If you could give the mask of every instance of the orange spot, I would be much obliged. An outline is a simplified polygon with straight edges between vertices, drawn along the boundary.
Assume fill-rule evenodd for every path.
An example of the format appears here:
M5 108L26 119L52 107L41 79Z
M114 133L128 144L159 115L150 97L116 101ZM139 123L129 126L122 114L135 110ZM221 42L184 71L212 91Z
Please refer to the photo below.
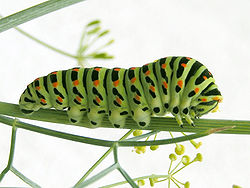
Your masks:
M166 89L168 88L168 85L166 81L163 81L163 84Z
M206 80L208 78L205 76L203 76L204 80Z
M130 70L135 70L137 68L135 67L131 67Z
M93 80L93 84L97 87L99 84L99 80L95 80L94 82Z
M41 99L40 101L45 104L46 104L46 100L45 99Z
M53 84L52 82L53 87L57 87L58 86L58 82L54 82Z
M212 99L216 101L219 101L221 99L218 97L213 97Z
M149 75L150 74L150 70L146 71L145 75Z
M190 60L191 58L190 57L186 57L186 59Z
M119 80L117 80L113 82L113 84L116 88L119 84Z
M187 65L188 64L182 63L181 66L185 68Z
M38 86L36 86L36 90L40 90L40 87Z
M97 67L93 69L97 71L99 72L101 69L102 68Z
M121 105L122 103L121 99L118 97L116 97L116 102Z
M161 65L162 69L165 69L167 65L167 63L166 65L165 63Z
M36 78L35 81L40 80L40 78Z
M137 101L140 101L140 96L138 95L136 95L135 98Z
M79 85L79 80L75 80L74 82L73 80L73 85L75 86Z
M114 68L114 71L120 71L120 68Z
M209 73L208 71L209 75L211 75L210 71Z
M194 91L196 93L200 92L199 91L199 88L195 88Z
M76 96L76 100L79 102L83 101L82 100L79 96Z
M131 79L131 83L134 83L136 81L136 77L135 77Z
M155 87L151 85L150 88L151 91L155 92Z
M202 98L201 100L202 102L206 102L208 100L206 98Z
M96 98L97 103L101 103L101 100L97 95Z
M57 71L55 71L50 74L57 74Z
M79 71L79 68L74 68L73 71Z
M58 95L57 100L62 103L63 101L63 99L59 96Z
M181 80L180 79L177 83L177 84L181 89L183 86L183 81Z

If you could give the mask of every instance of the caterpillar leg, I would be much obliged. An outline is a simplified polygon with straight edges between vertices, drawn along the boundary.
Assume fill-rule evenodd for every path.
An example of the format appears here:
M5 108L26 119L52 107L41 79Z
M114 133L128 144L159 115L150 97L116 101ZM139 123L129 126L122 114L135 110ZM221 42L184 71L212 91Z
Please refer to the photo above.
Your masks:
M184 116L189 125L193 126L194 128L195 125L190 116L188 115L186 115Z
M177 122L180 127L183 128L183 124L181 116L178 114L176 115L174 115Z
M128 115L128 111L125 110L121 112L119 111L109 111L109 120L111 123L115 128L119 128L124 127L126 119Z
M143 109L139 108L138 107L135 111L131 111L132 117L135 120L139 127L147 127L150 123L151 118L151 114L149 110L144 111Z
M87 116L88 118L90 123L90 127L95 128L95 127L99 127L101 124L104 116L106 112L105 110L100 109L96 110L98 109L89 109L88 114L87 112Z
M82 118L86 110L87 109L80 109L76 106L71 106L73 107L69 107L67 112L70 122L74 123L78 123Z

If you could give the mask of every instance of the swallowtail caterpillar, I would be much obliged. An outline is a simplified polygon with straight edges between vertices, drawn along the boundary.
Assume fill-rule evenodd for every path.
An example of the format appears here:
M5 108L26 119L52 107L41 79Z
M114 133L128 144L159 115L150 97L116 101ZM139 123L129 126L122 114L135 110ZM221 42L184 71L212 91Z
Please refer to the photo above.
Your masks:
M114 127L119 128L125 126L125 121L128 116L132 116L133 120L141 127L147 127L150 123L151 114L162 116L169 112L174 116L179 126L183 126L182 118L185 118L188 123L194 127L193 118L197 118L215 109L222 100L221 94L212 75L204 65L192 58L179 56L181 57L165 57L140 67L132 67L128 69L120 68L116 68L110 69L102 67L84 68L74 68L67 70L53 72L45 76L36 79L31 83L27 87L21 96L19 102L21 110L24 114L29 114L42 108L54 108L58 110L62 110L67 109L69 120L73 123L78 123L86 112L92 127L99 127L105 114L107 114L110 121Z

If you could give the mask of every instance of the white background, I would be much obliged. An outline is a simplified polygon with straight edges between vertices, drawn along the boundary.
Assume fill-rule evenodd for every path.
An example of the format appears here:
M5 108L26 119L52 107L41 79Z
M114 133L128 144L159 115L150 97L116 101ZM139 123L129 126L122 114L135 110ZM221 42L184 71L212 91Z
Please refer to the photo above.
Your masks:
M74 53L77 49L80 36L83 26L90 21L97 18L101 19L103 27L112 30L110 35L116 40L114 44L106 50L117 57L111 61L94 61L88 62L93 66L101 66L110 67L119 66L127 68L131 66L139 66L162 57L175 55L192 57L203 63L213 74L217 84L224 97L224 101L220 106L220 111L206 116L204 118L250 120L250 50L250 2L246 0L209 0L179 0L175 1L165 0L125 0L89 0L39 18L24 24L20 28L61 49ZM106 148L90 146L54 138L18 129L14 166L24 174L43 187L69 187L74 185L86 171L104 152ZM45 75L55 70L67 69L76 66L76 62L72 59L53 52L34 42L12 29L0 34L0 101L12 103L18 103L19 97L26 85L37 77ZM213 135L199 140L203 142L202 147L197 151L203 154L204 159L203 163L196 163L181 172L175 177L182 182L190 181L193 188L230 187L234 184L249 188L250 156L250 136L238 135ZM174 146L161 146L156 152L152 152L148 149L146 154L140 155L131 152L132 148L123 148L119 150L121 164L132 177L154 174L167 174L169 163L168 155L173 151ZM85 128L78 128L71 126L48 124L33 122L38 125L69 132L80 135L109 139L119 139L127 130L100 129L92 130ZM4 169L7 163L12 128L0 123L0 171ZM0 14L7 15L31 6L43 1L18 0L0 0ZM27 186L9 172L2 182L0 186ZM122 179L118 172L113 172L97 183L91 186L105 185ZM188 154L193 158L197 152L188 142L184 144ZM112 163L111 156L95 173ZM168 182L156 184L156 187L166 187ZM129 185L124 185L120 187L129 187ZM163 136L169 136L166 132ZM148 183L145 187L149 187Z

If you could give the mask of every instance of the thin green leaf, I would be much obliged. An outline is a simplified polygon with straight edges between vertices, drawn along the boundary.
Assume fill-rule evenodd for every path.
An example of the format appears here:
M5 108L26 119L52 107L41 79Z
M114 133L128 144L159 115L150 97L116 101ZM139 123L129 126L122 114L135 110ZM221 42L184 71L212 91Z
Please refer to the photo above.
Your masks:
M94 28L86 33L89 35L91 35L95 34L101 30L101 27L97 27L95 28Z
M86 27L92 26L95 25L100 24L100 20L93 20L95 21L90 21L92 22L88 23Z
M0 32L2 32L21 24L27 22L31 20L49 13L60 9L74 4L85 0L50 0L34 6L8 16L1 19L0 20Z

